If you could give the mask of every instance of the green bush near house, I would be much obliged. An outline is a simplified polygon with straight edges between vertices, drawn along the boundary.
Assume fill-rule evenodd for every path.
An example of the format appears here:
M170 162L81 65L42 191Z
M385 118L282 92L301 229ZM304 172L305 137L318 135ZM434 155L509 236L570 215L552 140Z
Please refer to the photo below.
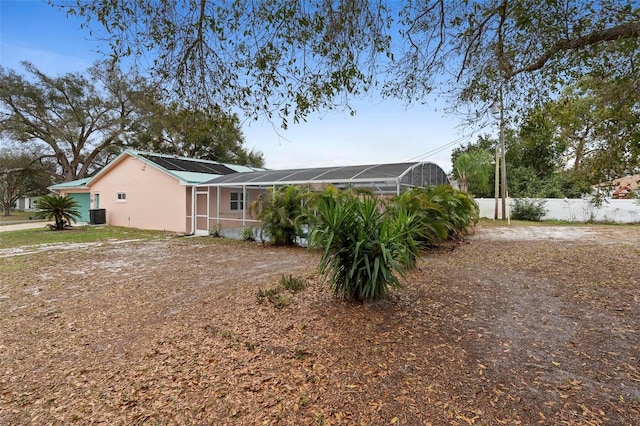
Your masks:
M447 184L439 186L423 188L421 187L413 188L395 197L389 204L389 210L393 212L405 210L416 217L420 231L421 243L428 246L452 238L460 238L469 233L471 229L479 219L479 207L470 195L465 192L456 190Z
M304 233L304 225L306 224L307 212L305 207L310 193L305 189L294 186L283 186L272 189L260 195L256 201L251 204L251 211L256 212L264 233L269 239L271 244L279 246L290 246L295 245L298 237L302 237Z
M242 240L249 241L255 241L255 233L252 227L245 227L242 229L241 236Z
M447 239L458 239L468 235L479 219L479 207L471 195L453 188L449 185L442 185L438 186L425 188L416 188L416 192L424 192L430 202L440 207L441 211L441 215L440 219L444 222L448 232Z
M52 230L63 230L66 228L71 226L71 221L76 222L81 218L81 214L78 209L80 206L76 200L68 196L50 195L46 195L39 198L36 204L38 209L37 216L48 220L54 220L54 224L50 226Z
M376 300L386 298L390 289L400 287L406 270L413 267L421 250L446 239L460 238L468 233L479 217L478 207L472 197L447 185L429 188L415 188L396 197L389 202L367 191L348 190L340 191L332 187L321 193L312 194L305 189L293 186L275 188L261 195L250 207L257 212L264 231L274 245L294 245L299 237L305 236L305 230L309 228L308 243L310 248L322 250L319 269L337 297L359 301Z

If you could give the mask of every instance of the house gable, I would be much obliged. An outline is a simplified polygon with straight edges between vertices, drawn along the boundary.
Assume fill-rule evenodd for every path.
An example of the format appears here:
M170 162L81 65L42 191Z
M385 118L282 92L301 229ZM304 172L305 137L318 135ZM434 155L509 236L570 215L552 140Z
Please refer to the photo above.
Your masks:
M186 205L185 188L178 179L165 173L133 156L126 156L121 158L97 179L90 181L92 207L106 209L106 221L111 225L148 229L164 230L178 232L186 232L184 221L186 213Z

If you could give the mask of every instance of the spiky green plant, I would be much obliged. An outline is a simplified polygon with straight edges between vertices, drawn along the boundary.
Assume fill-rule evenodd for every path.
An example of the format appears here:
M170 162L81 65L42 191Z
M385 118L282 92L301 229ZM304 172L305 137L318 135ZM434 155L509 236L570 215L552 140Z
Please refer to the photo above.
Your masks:
M309 235L309 247L323 250L319 266L321 274L328 279L330 287L336 296L359 301L383 299L387 296L390 288L400 288L405 269L414 265L419 251L416 236L418 231L415 222L415 216L410 215L406 210L402 210L393 215L386 213L382 200L372 195L360 195L329 190L317 197L315 201L316 221Z
M388 209L391 214L396 214L405 210L410 214L415 216L416 226L419 228L420 244L427 246L433 245L448 238L449 230L444 208L437 204L431 201L427 191L423 188L413 188L393 198L389 204Z
M448 230L448 238L460 238L469 233L472 227L476 224L479 219L479 208L477 202L468 194L464 192L456 190L449 185L442 185L423 189L430 202L438 206L442 209L443 216L442 217Z
M50 220L54 220L55 224L50 227L55 230L63 230L66 226L70 226L71 222L75 222L82 217L78 209L80 206L76 200L68 196L50 195L46 195L39 198L36 205L38 209L38 216Z
M305 225L306 213L305 204L309 193L306 189L294 186L284 186L273 189L261 194L258 198L251 206L251 212L257 212L257 216L261 223L262 229L273 245L295 245L297 237L303 236L303 226Z

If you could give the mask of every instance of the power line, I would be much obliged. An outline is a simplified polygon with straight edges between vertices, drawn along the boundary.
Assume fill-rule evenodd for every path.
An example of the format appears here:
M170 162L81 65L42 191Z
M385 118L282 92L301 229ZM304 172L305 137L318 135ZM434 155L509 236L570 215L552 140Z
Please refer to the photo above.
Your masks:
M433 149L417 156L410 158L406 160L408 162L420 160L424 159L439 153L453 146L458 144L467 138L467 136L463 136L453 141L439 147Z

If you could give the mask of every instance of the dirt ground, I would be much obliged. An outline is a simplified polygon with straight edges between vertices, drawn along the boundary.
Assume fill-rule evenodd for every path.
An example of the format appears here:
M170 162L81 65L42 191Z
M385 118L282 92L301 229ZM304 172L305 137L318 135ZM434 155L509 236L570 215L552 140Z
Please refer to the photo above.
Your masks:
M495 425L504 424L639 425L640 417L640 226L480 228L463 243L444 245L425 254L403 288L386 301L362 305L335 300L315 275L318 255L301 248L279 249L252 243L203 237L83 244L56 251L56 247L28 247L0 252L0 425L43 424L363 425ZM263 295L274 289L283 275L303 278L309 286L299 293L281 292L278 306Z

